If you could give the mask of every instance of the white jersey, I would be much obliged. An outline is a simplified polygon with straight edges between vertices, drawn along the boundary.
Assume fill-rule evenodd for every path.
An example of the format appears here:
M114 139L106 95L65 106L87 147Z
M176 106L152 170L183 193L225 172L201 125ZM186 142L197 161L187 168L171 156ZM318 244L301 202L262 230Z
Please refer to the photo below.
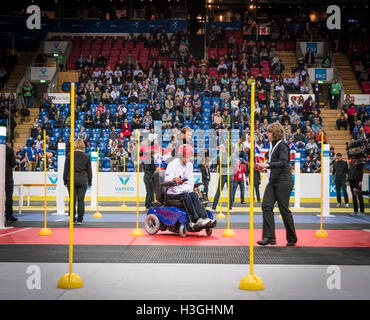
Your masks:
M167 190L167 194L180 194L186 192L192 192L194 189L193 166L192 162L188 162L184 165L180 159L176 158L168 164L166 169L164 182L174 181L172 180L176 177L179 177L181 179L189 179L181 185L172 187Z

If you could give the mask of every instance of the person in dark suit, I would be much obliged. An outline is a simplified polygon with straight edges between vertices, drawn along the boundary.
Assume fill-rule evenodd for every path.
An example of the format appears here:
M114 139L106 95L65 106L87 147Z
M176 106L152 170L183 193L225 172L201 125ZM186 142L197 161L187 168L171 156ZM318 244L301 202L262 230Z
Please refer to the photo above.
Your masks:
M205 157L205 159L204 164L202 164L200 165L200 169L202 177L202 181L204 188L204 193L206 197L207 202L208 200L208 188L210 180L210 168L209 157Z
M88 186L91 187L92 183L92 173L91 160L89 156L85 153L85 144L82 139L75 140L74 163L74 206L73 211L74 219L74 223L77 223L78 225L82 224L84 213L84 200L86 192ZM64 184L68 189L70 193L70 154L68 154L65 161L64 172L63 176ZM76 219L76 202L77 204L77 210L78 216Z
M151 155L150 162L148 163L144 162L143 169L144 167L144 182L146 190L146 196L145 205L146 209L149 209L154 201L154 195L153 191L152 178L154 173L156 169L156 165L154 161L154 150L151 151Z
M5 205L5 212L6 222L14 222L18 220L18 219L13 216L13 192L14 186L13 173L13 169L16 165L16 162L14 152L10 144L9 138L7 138L6 145L6 166L5 189L6 200Z
M269 182L266 187L262 202L263 220L263 239L257 243L263 245L269 244L276 245L275 230L275 225L273 209L276 201L277 201L280 213L282 217L286 231L287 245L294 246L297 241L297 237L294 225L293 217L289 208L289 199L294 183L291 175L289 163L290 163L290 151L289 147L284 140L284 129L280 123L276 122L267 127L267 136L270 143L270 150L268 156L268 162L255 164L258 170L268 170Z

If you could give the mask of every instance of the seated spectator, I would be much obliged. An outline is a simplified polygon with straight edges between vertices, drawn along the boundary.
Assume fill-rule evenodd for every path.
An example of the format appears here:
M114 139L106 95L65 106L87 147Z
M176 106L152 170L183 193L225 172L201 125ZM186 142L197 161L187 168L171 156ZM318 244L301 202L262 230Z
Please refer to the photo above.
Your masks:
M120 92L118 90L116 86L111 93L110 96L111 94L111 99L112 103L117 104L119 101L120 96Z
M103 126L105 121L104 116L102 116L100 111L97 111L95 117L94 116L93 127L96 128L102 128Z
M98 106L97 107L96 112L100 112L100 114L105 114L106 110L105 106L103 102L104 101L100 101Z
M230 129L231 127L231 119L230 115L226 109L223 113L223 114L221 118L221 125L223 129Z
M300 128L297 128L297 130L293 135L293 139L296 144L298 148L304 148L305 146L304 139L305 141L305 135L301 133L301 132Z
M118 134L117 134L115 126L113 125L111 128L111 132L109 133L108 140L108 145L111 146L113 141L116 141L118 146Z
M45 130L47 135L52 136L52 132L53 124L50 122L48 117L46 115L44 118L44 122L42 128L42 130Z
M132 119L132 130L143 128L143 118L141 114L140 114L138 109L135 109L135 113Z
M101 97L102 97L99 87L97 86L93 92L91 98L92 96L92 103L97 104L101 101Z
M113 117L113 121L112 124L117 128L121 127L121 124L122 120L118 112L119 111L116 111Z
M152 128L153 122L152 118L150 114L150 111L146 111L145 115L143 119L143 125L146 130L150 130Z
M322 67L325 68L330 68L331 66L332 60L330 56L330 52L327 52L325 58L323 60Z
M60 110L57 110L56 115L54 117L54 122L53 127L56 128L63 128L65 120L63 115L60 112Z
M167 108L166 107L165 112L162 116L162 128L165 129L170 129L172 126L172 116L169 112L169 109Z
M357 135L359 133L360 129L361 128L363 127L361 122L359 119L356 123L355 127L353 128L352 135L355 140Z
M345 129L343 130L347 130L348 122L348 116L346 112L345 112L343 108L341 112L337 114L337 118L336 122L338 130L342 127Z
M306 145L306 154L310 154L315 148L318 148L317 144L315 143L314 138L310 138L308 143Z
M357 135L355 137L356 141L358 139L366 139L367 137L367 133L366 135L363 125L358 131Z
M104 116L104 122L107 123L107 127L111 127L113 123L113 115L111 113L109 108L107 108L105 113Z
M118 168L119 160L117 156L117 154L119 151L118 145L116 140L113 140L111 145L109 148L108 155L110 158L110 166L111 172L118 171Z
M303 82L301 86L300 87L300 93L303 94L309 94L309 90L310 91L306 83L307 82Z
M41 148L43 141L43 137L40 135L39 134L34 142L36 143L36 147L35 145L36 150L39 150Z
M306 158L306 160L303 165L302 172L305 173L314 173L316 170L316 166L314 162L311 159L310 155L307 155Z
M84 127L87 128L91 129L93 126L93 122L94 120L90 110L88 110L84 118ZM55 124L54 125L55 127Z
M314 124L312 126L312 130L316 133L320 130L318 129L322 129L322 125L320 124L318 119L315 119Z
M316 140L318 145L321 149L321 136L323 133L323 138L324 144L327 143L326 136L325 132L321 129L319 129L317 133L315 135L315 142Z
M184 116L180 115L179 110L176 110L174 116L173 114L172 121L173 121L172 126L176 128L182 128L184 121L183 117Z

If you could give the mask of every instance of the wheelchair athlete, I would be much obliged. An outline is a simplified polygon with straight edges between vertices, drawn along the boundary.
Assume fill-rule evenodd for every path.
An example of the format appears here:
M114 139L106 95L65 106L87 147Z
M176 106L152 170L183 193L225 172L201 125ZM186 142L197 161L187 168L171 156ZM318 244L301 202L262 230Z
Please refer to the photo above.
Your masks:
M193 148L190 145L184 144L179 146L178 151L178 157L171 161L168 165L165 174L164 182L174 181L178 185L171 187L167 190L167 198L170 199L182 200L184 202L186 210L189 215L192 222L200 226L206 226L215 223L215 221L208 218L205 208L198 196L194 191L193 165L191 161L194 154Z

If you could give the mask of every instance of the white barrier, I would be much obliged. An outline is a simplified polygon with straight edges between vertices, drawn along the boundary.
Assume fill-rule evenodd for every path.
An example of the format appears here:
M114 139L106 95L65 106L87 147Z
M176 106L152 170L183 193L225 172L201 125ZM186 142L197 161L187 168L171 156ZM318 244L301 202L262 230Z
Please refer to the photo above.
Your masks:
M65 154L65 143L58 143L58 164L57 185L56 189L57 195L57 200L56 198L57 206L57 215L68 215L65 211L65 205L64 200L65 202L66 189L64 185L63 177L63 173L65 162L66 155Z
M5 229L5 182L6 156L6 127L0 126L0 229Z

